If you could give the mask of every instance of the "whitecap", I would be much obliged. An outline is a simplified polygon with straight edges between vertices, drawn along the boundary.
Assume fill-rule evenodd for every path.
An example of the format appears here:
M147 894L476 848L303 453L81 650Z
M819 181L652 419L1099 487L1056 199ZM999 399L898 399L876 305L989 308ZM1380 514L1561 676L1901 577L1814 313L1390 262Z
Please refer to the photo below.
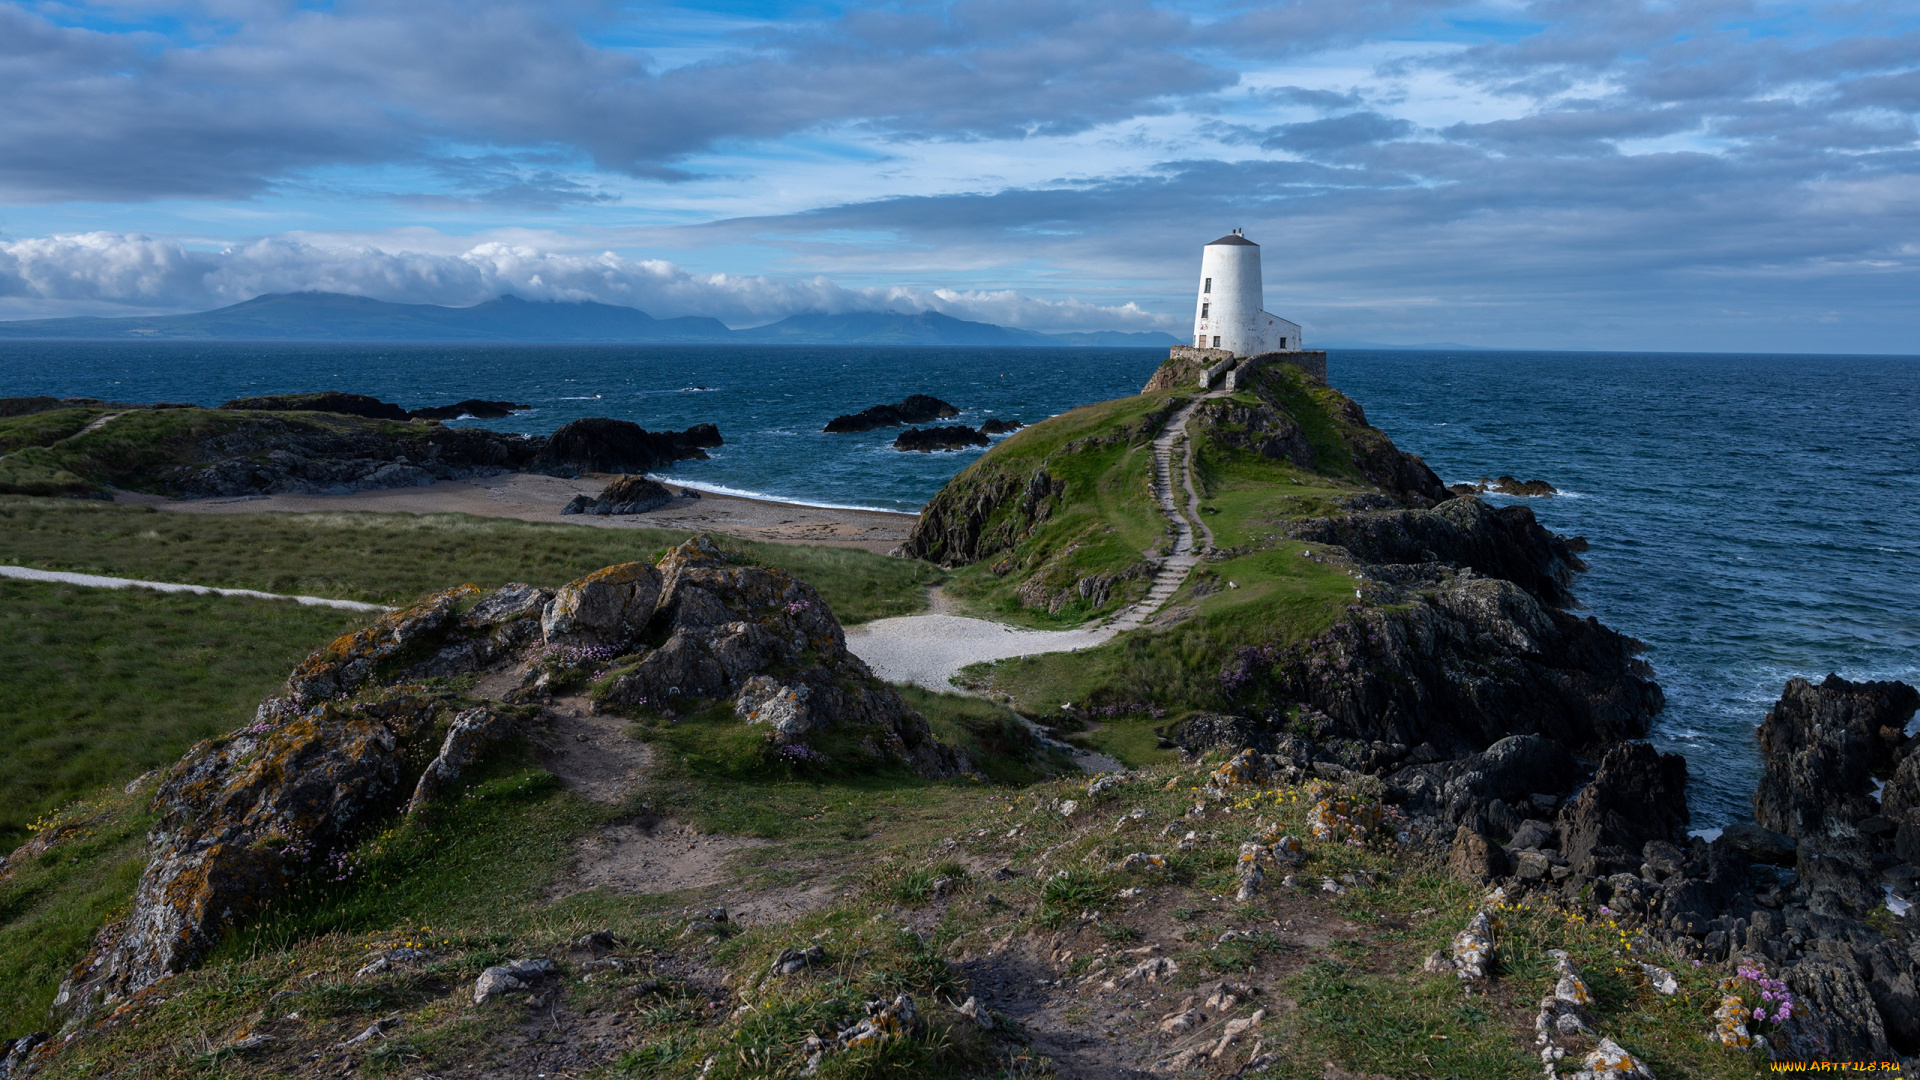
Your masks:
M1688 831L1688 836L1701 838L1710 844L1719 839L1723 832L1722 827L1711 827Z

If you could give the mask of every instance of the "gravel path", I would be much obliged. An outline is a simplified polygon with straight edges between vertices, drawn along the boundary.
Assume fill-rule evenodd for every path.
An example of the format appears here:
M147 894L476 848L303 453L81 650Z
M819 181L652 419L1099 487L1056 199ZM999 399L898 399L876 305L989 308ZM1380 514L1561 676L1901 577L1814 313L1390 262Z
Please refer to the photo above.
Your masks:
M275 594L252 590L157 582L65 572L48 571L16 566L0 566L0 577L101 588L144 588L162 592L206 594L276 600L292 600L303 605L329 607L355 611L378 612L392 610L384 606L354 601L308 596Z
M916 685L939 692L953 692L952 679L967 665L1030 655L1088 649L1145 624L1179 589L1195 565L1212 546L1213 536L1203 523L1198 524L1199 502L1192 478L1192 447L1186 424L1200 401L1225 394L1215 390L1188 404L1172 416L1153 444L1156 499L1175 531L1173 551L1162 560L1147 596L1103 623L1062 631L1026 630L991 621L937 612L878 620L846 630L848 648L885 680ZM1175 448L1183 443L1179 479L1175 479ZM1182 510L1178 497L1184 493L1189 513Z

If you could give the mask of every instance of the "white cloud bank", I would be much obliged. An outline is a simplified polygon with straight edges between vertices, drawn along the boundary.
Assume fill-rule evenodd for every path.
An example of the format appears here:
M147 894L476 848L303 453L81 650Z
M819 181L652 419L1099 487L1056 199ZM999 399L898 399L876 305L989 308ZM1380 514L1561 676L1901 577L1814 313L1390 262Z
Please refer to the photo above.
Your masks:
M1165 330L1174 320L1132 304L1114 305L1034 298L1011 290L994 291L842 286L824 277L789 279L716 273L699 275L665 260L550 252L522 245L486 241L458 254L384 250L370 246L325 246L278 236L216 250L194 249L174 240L129 233L93 232L0 242L0 303L11 317L190 311L226 306L264 294L323 290L396 302L467 306L509 293L531 300L592 301L638 308L658 317L710 315L737 327L761 324L801 312L935 311L958 318L1045 331L1106 329Z

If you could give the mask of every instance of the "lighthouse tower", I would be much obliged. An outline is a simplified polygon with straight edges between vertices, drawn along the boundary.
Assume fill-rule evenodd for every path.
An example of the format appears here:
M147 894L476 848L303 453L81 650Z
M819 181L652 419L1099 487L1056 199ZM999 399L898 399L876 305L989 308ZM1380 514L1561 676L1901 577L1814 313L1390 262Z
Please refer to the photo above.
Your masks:
M1224 350L1239 358L1301 348L1301 326L1262 310L1263 296L1260 248L1237 229L1204 247L1192 342L1196 348Z

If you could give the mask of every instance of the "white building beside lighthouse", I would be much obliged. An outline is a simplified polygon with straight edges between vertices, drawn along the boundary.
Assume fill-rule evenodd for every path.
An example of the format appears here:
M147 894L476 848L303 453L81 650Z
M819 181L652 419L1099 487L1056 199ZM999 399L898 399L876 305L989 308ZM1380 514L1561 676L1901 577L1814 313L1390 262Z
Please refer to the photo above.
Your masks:
M1301 348L1301 326L1264 310L1260 248L1237 229L1204 247L1193 334L1194 348L1226 350L1238 358Z

